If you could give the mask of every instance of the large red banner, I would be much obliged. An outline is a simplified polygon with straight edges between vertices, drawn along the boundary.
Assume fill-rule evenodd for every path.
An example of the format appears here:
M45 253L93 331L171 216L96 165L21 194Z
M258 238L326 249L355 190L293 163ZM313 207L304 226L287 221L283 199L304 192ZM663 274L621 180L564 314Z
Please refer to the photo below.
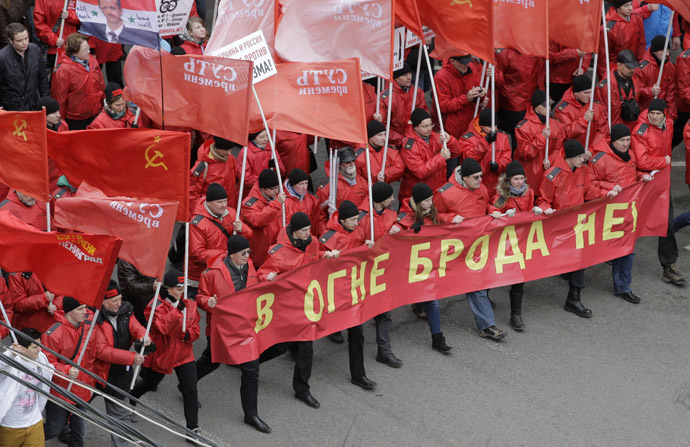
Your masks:
M206 47L206 52L211 54L234 42L243 38L248 35L261 30L267 42L270 52L274 52L275 0L219 0L217 18L213 26L213 31Z
M35 112L8 112L0 109L0 181L13 188L29 196L41 201L49 201L49 184L45 116L45 111Z
M122 241L116 237L104 235L60 233L47 233L33 228L6 211L0 211L0 267L7 272L34 272L41 280L47 288L56 294L72 296L81 303L99 308L116 262Z
M523 54L546 58L549 58L549 8L546 0L494 0L494 15L495 47L500 48L513 48Z
M372 250L364 246L346 252L335 260L322 260L280 275L273 283L267 281L229 296L221 297L213 313L211 332L213 361L234 364L256 359L262 351L279 342L313 340L362 323L386 311L411 303L448 297L477 290L530 281L583 268L625 255L633 251L636 240L644 236L657 236L666 234L670 175L668 167L651 182L638 182L626 188L614 199L601 199L557 212L550 216L536 216L529 212L521 212L512 218L494 219L490 216L467 219L459 224L424 226L418 234L410 230L379 239Z
M72 185L78 187L83 181L111 196L146 197L179 202L177 221L189 221L189 190L190 152L191 138L189 133L142 129L95 129L97 130L62 132L48 132L49 155Z
M601 28L602 0L589 0L585 2L574 2L570 0L548 0L549 20L549 39L568 48L578 49L585 52L598 52L598 41Z

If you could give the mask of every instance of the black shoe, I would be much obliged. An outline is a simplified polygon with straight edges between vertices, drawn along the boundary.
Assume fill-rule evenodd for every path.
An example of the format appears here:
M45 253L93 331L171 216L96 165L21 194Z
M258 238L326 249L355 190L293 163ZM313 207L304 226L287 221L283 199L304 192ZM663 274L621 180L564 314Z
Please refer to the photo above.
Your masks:
M296 398L302 401L308 405L309 406L316 409L320 408L320 403L309 393L302 395L296 395Z
M592 317L592 311L584 306L579 300L575 301L576 300L567 300L564 307L565 310L573 313L580 317L584 318L588 318Z
M58 440L61 442L65 444L69 444L71 436L70 432L68 430L67 432L63 432L58 435Z
M377 383L369 379L365 376L362 377L357 379L353 378L351 379L351 383L356 385L366 390L373 390Z
M517 331L522 332L525 328L525 326L521 318L521 315L517 314L511 314L510 321L509 323L512 328Z
M635 304L639 304L641 300L638 296L631 292L627 292L623 293L617 294L614 293L615 296L622 298L628 302L631 303Z
M253 416L251 417L245 417L244 420L245 423L253 427L257 430L263 433L271 433L271 428L263 421L257 416Z
M195 434L200 435L201 433L201 432L200 428L196 427L198 428L191 429ZM185 439L186 442L191 444L200 445L199 443L189 439Z
M499 341L503 339L508 334L504 331L499 329L495 325L487 328L479 332L480 337L490 339L494 341Z
M329 335L328 338L331 342L338 344L343 344L344 342L344 338L341 332L340 331Z
M416 304L411 304L411 308L413 312L417 317L418 318L425 321L427 320L427 316L426 312L420 305Z
M432 334L432 349L433 349L444 354L449 354L453 347L447 346L445 338L442 332L436 334Z
M398 358L392 353L384 355L379 353L376 358L377 362L383 363L393 368L399 368L403 365L403 361Z

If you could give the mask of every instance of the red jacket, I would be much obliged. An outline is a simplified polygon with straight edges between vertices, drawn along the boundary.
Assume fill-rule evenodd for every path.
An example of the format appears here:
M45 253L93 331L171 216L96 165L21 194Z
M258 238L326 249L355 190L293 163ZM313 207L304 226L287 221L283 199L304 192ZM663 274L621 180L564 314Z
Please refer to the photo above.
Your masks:
M432 132L428 143L416 133L413 127L409 126L405 134L405 143L400 153L405 165L405 170L402 179L398 198L400 202L412 196L412 189L415 184L420 182L426 184L433 190L443 185L446 181L446 162L440 154L440 151L443 147L439 134ZM462 149L458 141L452 135L446 144L453 158L461 155Z
M55 315L57 311L52 315L48 312L47 308L50 303L47 298L45 292L45 288L38 277L30 272L22 273L17 272L10 275L8 282L9 295L12 297L11 301L14 314L14 321L13 325L18 328L32 327L42 333L49 329L56 321ZM53 301L58 310L62 310L62 303L63 297L56 294Z
M347 182L342 174L338 172L338 178L336 196L336 209L345 200L349 200L357 206L369 207L361 204L368 203L369 192L367 179L356 174L356 180L354 186ZM317 191L317 196L322 204L328 200L330 191L328 178L326 178ZM325 228L329 220L329 214L327 205L319 208L319 223L321 232L325 231ZM324 169L328 170L328 164L327 162Z
M542 123L532 107L529 108L524 119L516 126L515 130L517 145L513 158L521 163L525 172L526 179L531 187L534 191L539 191L540 186L543 176L544 169L543 164L546 153L546 138L541 134L546 125ZM549 122L551 129L551 136L549 139L549 153L552 154L561 148L563 139L563 130L562 123L553 117Z
M402 177L405 169L405 165L400 155L400 151L390 144L386 156L387 157L385 172L385 183L391 183L400 180ZM382 169L384 148L377 150L371 148L370 153L370 162L371 168L372 184L377 182L377 175ZM357 169L358 175L367 180L367 170L365 149L360 147L354 151L357 157L355 161Z
M635 54L638 61L642 60L645 50L646 44L643 19L637 15L632 14L629 20L624 19L617 11L615 7L611 7L606 14L607 30L609 50L609 59L611 70L615 69L617 56L622 50L627 49L631 50ZM603 79L606 72L606 57L604 36L602 31L599 42L599 56L597 70L597 78Z
M189 279L198 280L202 272L207 266L207 262L213 257L218 254L226 251L228 238L213 222L221 224L228 234L233 235L233 224L236 219L236 211L228 205L225 215L220 218L213 217L206 208L205 203L205 199L200 199L197 203L193 213L194 217L191 221L189 238ZM253 232L249 225L243 223L241 235L250 240L253 238Z
M252 188L244 202L241 212L242 220L248 223L252 228L253 232L253 236L250 241L251 249L251 258L255 265L260 266L266 257L269 247L276 243L277 237L282 225L282 207L278 200L269 201L261 192L257 182Z
M143 365L157 372L170 375L175 367L194 361L193 343L200 337L200 328L199 324L200 318L196 301L183 298L186 309L186 329L190 335L190 339L186 341L183 340L185 334L182 332L183 320L183 312L172 306L168 300L162 299L157 302L154 316L150 333L150 337L156 346L156 351L147 356ZM153 300L144 311L147 321L150 316Z
M494 190L498 181L500 174L504 172L506 167L512 158L512 151L510 139L507 134L499 130L495 144L495 160L499 167L498 171L494 172L490 170L490 164L492 160L492 145L485 140L484 135L480 135L474 129L476 126L471 125L468 132L465 133L460 140L462 150L463 158L473 158L478 161L484 174L481 182L490 190ZM477 123L479 118L474 118Z
M371 85L367 83L363 82L363 93L365 109L365 117L367 123L373 119L374 114L376 114L376 110L377 94L376 88Z
M497 191L493 196L490 202L489 213L497 211L503 213L510 209L514 209L518 212L523 211L530 211L534 208L535 202L535 193L533 188L529 187L524 194L520 196L515 196L509 195L507 199Z
M411 118L414 87L412 84L407 91L403 91L397 82L393 81L393 105L391 111L391 122L389 140L389 144L399 147L402 147L403 137L406 134L406 129ZM381 93L380 110L384 126L387 122L390 88ZM423 89L418 87L415 104L415 108L420 108L429 111L425 101Z
M287 179L284 183L284 188L287 198L285 203L286 217L286 225L288 224L293 214L297 212L303 212L309 216L311 224L311 234L315 237L319 237L321 233L321 225L320 221L321 209L321 203L318 196L310 191L307 191L301 199L289 192L287 185ZM280 217L280 223L282 227L282 217Z
M375 241L377 241L389 232L389 231L397 221L397 216L396 212L388 208L384 208L381 214L380 214L374 210L373 217L374 215L374 233ZM368 238L370 234L368 218L368 213L367 211L366 221L360 221L360 225L364 225L367 229L366 233Z
M210 146L214 143L214 139L208 139L198 150L198 159L191 171L190 178L190 211L201 198L205 198L206 190L211 183L218 183L224 187L228 196L228 204L234 207L237 204L238 192L238 180L241 175L241 169L235 158L229 153L226 163L219 161L211 157L210 152Z
M265 169L269 169L269 162L272 158L272 151L268 145L263 150L250 141L246 147L241 150L237 157L238 161L241 167L245 151L247 151L247 160L245 172L245 188L250 189L254 184L258 182L258 175ZM277 157L282 178L285 178L285 168L281 159L280 155L276 152Z
M65 52L59 56L58 68L53 73L51 83L52 96L57 100L60 105L61 117L76 120L83 120L97 115L101 110L103 106L105 83L98 63L95 57L89 55L89 71L82 65L70 59Z
M276 130L276 150L280 159L283 163L285 168L285 172L289 174L293 169L298 168L307 173L310 173L310 150L308 146L308 135L288 131Z
M396 219L397 221L397 225L403 229L410 229L415 222L415 212L412 208L410 202L411 199L407 199L401 202L401 207ZM449 213L442 213L438 212L438 220L437 224L446 223L450 223L455 214ZM429 216L425 216L424 219L423 225L433 225L434 223Z
M49 47L48 54L56 54L56 49L57 41L59 34L62 10L64 2L60 0L36 0L34 10L33 17L37 35L41 41ZM68 36L77 32L77 27L81 24L76 13L76 0L70 0L68 4L68 17L65 21L62 38L66 41Z
M667 166L664 156L671 156L673 129L673 121L667 118L664 128L660 128L651 124L648 119L648 111L642 112L632 133L631 150L635 153L638 169L644 171L660 170Z
M113 327L111 321L101 312L92 336L96 347L96 357L93 372L106 381L107 381L111 364L122 365L134 365L135 354L139 352L116 348L114 346L114 340ZM130 347L137 339L142 339L145 335L146 330L137 320L132 314L130 314L128 327L130 338ZM127 302L123 302L123 307L126 303Z
M362 221L369 214L362 210L359 215L358 225L352 232L348 232L339 222L339 215L336 211L328 222L325 233L319 238L319 242L325 246L329 250L337 250L341 251L361 246L367 240L370 233L370 226L368 220Z
M595 186L603 190L610 190L616 185L623 187L629 186L642 178L645 173L637 170L637 162L635 154L632 150L629 150L630 160L626 162L613 152L611 148L609 139L600 139L596 146L597 152L589 162L589 173Z
M90 45L94 50L96 58L99 64L104 64L108 62L118 62L124 55L121 44L111 43L92 37L89 40Z
M635 71L633 77L635 82L636 88L640 88L637 92L637 99L641 110L646 110L654 97L652 93L652 88L657 82L660 70L659 65L653 55L647 50L644 55L644 59L640 63L640 68ZM666 115L674 120L677 116L677 109L675 101L676 96L675 73L675 65L668 59L666 59L660 85L661 91L658 98L663 99L667 104Z
M676 68L675 72L676 78L676 104L678 112L690 113L690 48L688 48L680 55L678 57L676 61Z
M286 227L280 233L276 244L269 250L267 259L257 272L260 281L266 280L269 273L274 272L278 274L292 270L296 268L313 262L322 258L325 252L319 242L314 237L304 252L294 247L288 235L288 228Z
M564 142L570 139L576 139L585 147L588 124L584 117L585 113L589 110L589 103L583 104L575 98L573 91L571 86L564 94L560 102L555 106L554 117L562 123L562 138ZM589 145L591 146L595 135L598 133L605 137L609 134L607 115L607 106L595 99L593 106L594 115L590 129ZM603 93L606 95L606 88Z
M614 67L610 74L609 78L603 80L596 85L595 98L605 107L607 107L608 101L608 90L607 83L611 81L611 125L622 123L629 127L632 132L635 122L623 121L621 117L622 100L637 98L640 88L637 84L634 77L631 81L633 86L627 95L623 89L618 90L618 80L614 73L618 71Z
M531 106L531 99L534 91L544 85L544 63L542 59L532 56L522 54L511 48L500 48L495 50L496 66L495 82L499 97L498 102L500 109L512 111L525 111Z
M32 226L42 231L47 231L47 214L44 202L38 201L32 206L25 206L19 199L15 190L11 190L6 199L0 202L0 210L4 211L8 211L16 217L25 223ZM51 228L53 227L51 218Z
M13 319L13 313L10 299L10 295L7 289L4 278L0 275L0 301L5 309L8 318L11 324L14 326ZM10 330L4 327L0 327L0 339L3 339L9 335Z
M62 311L56 311L56 321L41 337L41 342L47 347L76 363L84 346L93 315L90 311L85 322L76 327L68 321ZM87 345L80 367L93 372L96 355L96 344L90 341ZM44 354L57 371L67 375L72 366L60 360L46 349ZM78 384L74 384L70 391L87 402L90 400L92 393ZM92 387L95 385L95 380L80 370L76 379ZM53 383L66 389L69 385L67 381L61 378L57 374L53 376ZM52 390L51 394L68 402L73 402Z
M94 120L92 123L87 126L87 130L94 129L106 129L113 128L118 129L131 128L135 118L135 115L128 110L126 111L124 116L117 120L111 118L105 110L102 110Z
M573 172L562 156L558 156L555 160L552 167L545 172L544 179L541 184L537 206L545 210L551 208L555 210L559 210L584 203L587 200L593 200L605 196L607 191L602 190L592 183L590 176L584 166L577 169Z
M196 299L198 306L206 312L206 326L205 335L210 337L211 329L213 308L208 307L208 300L215 295L219 300L229 299L231 295L236 292L232 278L224 261L228 253L224 253L218 255L209 261L208 267L202 274ZM248 262L248 270L246 287L249 287L257 283L257 274L254 266L250 258Z
M206 47L206 42L200 44L190 41L186 40L180 45L185 51L186 54L191 55L203 55Z
M444 130L458 139L467 129L473 118L476 101L470 103L466 93L474 87L480 86L482 65L474 62L469 65L468 72L463 75L446 58L441 69L434 77L438 94L438 99L444 125Z
M685 178L686 184L690 185L690 120L684 128L684 132L683 132L686 149L686 171Z
M434 196L434 201L440 213L449 214L453 216L458 215L465 219L485 215L489 213L489 195L486 186L482 184L476 190L469 190L464 184L460 184L456 178L457 174L455 172L446 184L436 190Z
M550 82L558 84L572 84L575 76L574 74L577 70L580 64L580 59L576 49L572 48L568 48L562 45L550 41L549 48L550 72ZM589 53L583 57L582 70L586 72L592 60L592 55Z

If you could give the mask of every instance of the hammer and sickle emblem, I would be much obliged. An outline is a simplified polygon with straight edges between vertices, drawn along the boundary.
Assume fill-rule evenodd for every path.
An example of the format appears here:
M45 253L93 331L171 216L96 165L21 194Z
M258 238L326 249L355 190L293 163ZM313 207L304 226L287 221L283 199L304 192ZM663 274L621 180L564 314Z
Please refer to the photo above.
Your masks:
M469 5L471 9L473 7L472 2L471 0L452 0L451 2L451 6L456 5L470 4Z
M168 168L163 161L155 162L158 158L164 158L164 154L157 150L154 150L153 156L150 156L149 152L154 146L160 142L160 136L157 135L154 139L154 143L147 148L145 152L145 156L147 163L145 166L145 169L152 167L163 167L167 172Z
M21 119L15 119L13 123L15 127L15 129L12 134L14 136L22 137L25 142L27 141L27 137L24 131L23 130L27 127L27 123L25 120Z

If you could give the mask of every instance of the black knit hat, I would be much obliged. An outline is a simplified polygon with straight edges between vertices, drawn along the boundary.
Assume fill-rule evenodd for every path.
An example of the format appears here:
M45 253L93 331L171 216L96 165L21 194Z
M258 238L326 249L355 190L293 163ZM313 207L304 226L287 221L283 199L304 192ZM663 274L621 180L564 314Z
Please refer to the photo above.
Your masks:
M667 104L663 99L657 98L651 101L649 106L648 109L649 112L654 111L659 111L665 114L665 109L666 111Z
M121 292L117 282L113 280L110 280L109 284L105 292L105 294L104 299L108 299L116 297L122 294L121 293Z
M613 1L615 8L619 8L626 4L627 3L631 2L633 0L615 0Z
M216 136L214 136L214 140L216 149L226 150L230 150L237 146L235 143L229 140Z
M169 288L180 287L184 287L184 273L174 268L170 268L165 274L163 280L163 286Z
M575 93L591 89L591 85L592 81L588 75L583 74L575 77L573 81L573 85L572 88Z
M352 147L347 146L338 149L337 154L338 159L340 163L346 163L355 161L356 155Z
M417 108L412 112L411 116L411 120L413 127L417 127L420 123L426 119L432 118L431 117L427 111L423 109Z
M123 94L121 86L118 84L113 82L109 82L106 86L105 91L105 100L109 103L115 100Z
M398 69L393 72L393 77L394 79L404 75L412 72L410 65L406 62L405 62L402 68Z
M311 225L309 217L303 212L297 212L291 217L290 221L290 225L291 231L297 231L302 229Z
M186 51L183 48L179 46L176 46L171 48L170 54L175 55L186 55Z
M367 125L367 136L368 138L372 138L374 136L386 131L386 127L380 121L376 120L371 120Z
M510 179L515 176L520 175L525 175L525 172L522 166L519 161L515 160L513 160L506 166L505 175L506 173L506 178Z
M546 101L546 93L542 90L536 89L532 96L531 103L531 105L535 108L542 105L545 105ZM489 109L484 109L487 110Z
M248 136L250 141L253 141L260 133L264 131L265 130L260 130L260 131L252 133L251 132Z
M570 139L564 143L564 148L565 158L572 158L580 155L585 153L584 147L579 141L574 139Z
M343 220L359 215L359 210L356 205L352 202L348 200L343 200L338 208L339 220Z
M665 36L661 35L656 35L652 40L650 44L650 52L652 53L663 50L666 43L666 39Z
M63 296L62 306L63 308L64 314L67 314L72 311L81 306L81 303L74 298L69 296Z
M467 177L483 171L482 170L480 164L473 158L466 158L461 165L461 173L462 177Z
M59 109L59 103L53 98L49 96L39 98L39 108L45 107L46 111L46 115L48 115L57 112Z
M630 129L624 124L620 123L613 126L611 130L611 142L614 142L622 138L631 136Z
M372 187L372 198L373 202L378 203L383 202L393 195L393 187L387 183L383 182L376 182Z
M431 188L427 185L423 183L418 183L413 186L412 191L412 196L416 204L418 204L427 199L433 196L433 192Z
M228 254L233 254L250 248L249 241L244 237L240 235L232 235L229 239L228 237L227 248Z
M293 187L299 183L304 181L308 181L309 177L306 173L306 172L298 168L296 168L289 172L288 178L291 186L293 186Z
M489 108L484 108L479 114L479 120L478 122L479 126L491 127L491 109Z
M262 188L272 188L278 186L279 182L277 172L270 169L266 169L260 172L258 177L259 187Z
M227 199L228 197L227 193L223 186L218 183L211 183L208 188L206 192L206 202L212 202L218 200Z

